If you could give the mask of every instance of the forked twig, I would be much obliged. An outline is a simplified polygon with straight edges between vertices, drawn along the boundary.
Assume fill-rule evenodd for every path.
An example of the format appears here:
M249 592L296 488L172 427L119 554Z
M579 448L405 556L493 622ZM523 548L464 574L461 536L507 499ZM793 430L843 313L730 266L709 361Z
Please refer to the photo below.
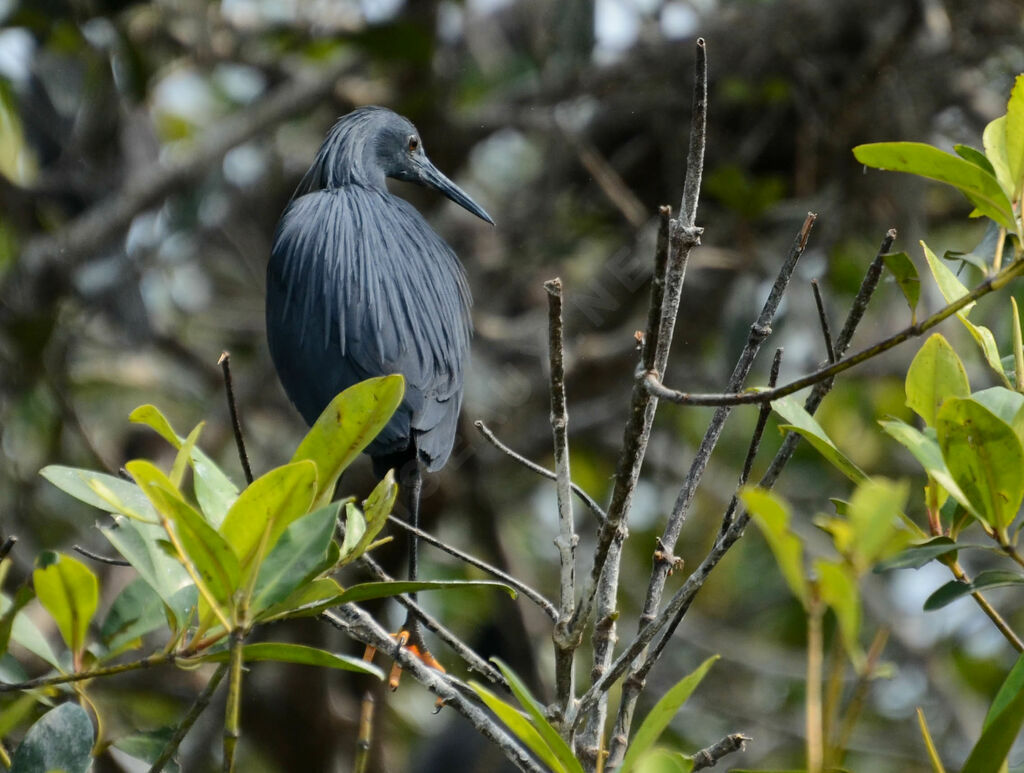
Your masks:
M247 483L251 484L254 478L246 450L234 392L230 366L230 353L224 350L220 356L218 363L222 369L227 400L235 439L239 457Z

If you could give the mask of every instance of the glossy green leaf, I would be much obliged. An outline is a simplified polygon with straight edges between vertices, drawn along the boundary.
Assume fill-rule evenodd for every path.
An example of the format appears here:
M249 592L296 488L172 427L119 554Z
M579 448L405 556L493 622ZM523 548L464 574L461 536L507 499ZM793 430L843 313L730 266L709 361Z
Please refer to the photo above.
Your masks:
M362 542L367 530L366 520L361 511L352 503L348 502L345 506L345 533L340 549L339 562L343 565L358 557L357 546Z
M194 483L196 498L201 509L206 518L215 528L219 527L229 509L238 495L238 488L200 448L194 447L189 455L195 476ZM129 417L131 421L149 426L175 448L179 450L184 441L174 430L166 418L154 405L143 405L133 411Z
M395 374L366 380L347 389L333 399L311 428L293 455L292 462L310 459L318 466L316 505L327 504L338 478L385 426L403 399L405 386L403 376Z
M268 661L282 662L351 671L372 675L381 680L384 676L381 669L362 659L333 653L320 649L304 645L281 642L262 642L243 645L243 660L247 662ZM196 662L228 662L230 655L229 650L222 650L195 659Z
M386 524L395 502L398 492L398 486L395 481L393 470L389 470L364 502L362 512L354 509L362 523L357 522L356 530L346 526L345 540L342 546L339 565L344 565L364 554ZM358 533L358 539L351 538Z
M322 577L304 584L297 588L283 600L266 608L257 615L257 620L266 621L296 617L308 617L315 616L336 605L344 590L332 577Z
M163 526L124 519L120 519L114 527L101 527L100 530L117 551L132 565L142 578L161 598L173 617L176 628L180 629L186 622L197 601L196 589L183 565L164 550L159 543L168 537Z
M114 741L113 746L136 760L140 760L151 765L158 759L164 748L171 739L175 731L175 727L162 727L156 730L121 737ZM181 769L173 759L166 763L162 770L168 773L176 773Z
M927 144L912 142L886 142L861 145L852 149L856 159L867 166L892 171L909 173L950 184L962 191L983 214L1010 229L1015 230L1011 204L998 180L986 171L972 163Z
M166 625L167 619L164 602L152 587L140 576L127 585L115 599L101 627L100 636L108 650L107 657L115 655L130 647L139 638Z
M554 773L564 773L565 768L554 754L539 732L527 717L519 710L502 700L476 681L470 681L469 685L487 706L529 750Z
M1001 687L985 721L982 733L972 750L962 769L962 773L998 773L1003 767L1012 746L1024 724L1024 690L1022 686L1024 679L1019 662L1013 668Z
M1012 200L1019 201L1024 187L1024 75L1018 75L1008 101L1005 128L1005 141L1008 170L1012 186L1007 192Z
M822 559L817 559L814 563L821 600L831 608L835 614L844 646L856 670L860 673L865 660L859 641L862 612L860 598L855 578L848 565Z
M851 460L840 451L817 421L806 411L798 400L791 396L787 396L773 402L771 407L789 423L780 425L781 430L795 431L803 437L834 466L855 483L859 483L867 478L866 474Z
M1024 447L1012 428L981 404L972 399L955 398L945 401L938 415L936 430L939 444L950 473L982 519L991 527L1003 531L1015 517L1024 496L1024 477L1020 474L1024 461Z
M998 386L977 391L970 395L972 399L981 404L1011 427L1024 445L1024 394L1019 393L1012 389Z
M67 646L78 657L84 649L89 626L98 606L99 590L98 581L94 573L81 562L68 556L56 554L54 562L37 567L33 573L33 582L38 600L54 619Z
M163 473L148 461L137 460L126 463L126 468L146 494L159 514L166 519L165 528L173 529L185 554L183 558L187 560L225 616L234 602L234 593L238 589L241 573L238 560L230 545L204 518L185 501Z
M990 570L979 573L972 582L966 583L955 580L949 582L939 588L926 600L923 608L927 611L933 611L941 608L964 596L977 591L994 588L1024 585L1024 576L1006 570Z
M12 758L11 773L52 773L57 770L66 773L87 773L93 760L91 754L95 734L91 720L85 709L73 702L66 702L52 709L45 714L32 726Z
M983 152L973 147L958 143L953 146L954 152L962 158L976 165L995 178L995 171L989 159L985 156Z
M970 543L959 543L945 536L939 536L921 544L910 546L894 556L878 563L873 570L877 573L899 569L917 569L939 557L952 554L954 559L958 550L971 549L978 549L991 550L990 546L984 544Z
M911 363L905 380L906 404L920 416L928 426L934 426L936 415L943 401L950 397L967 397L970 393L970 387L966 371L960 358L942 335L936 333L931 335L918 351Z
M328 550L335 530L340 503L333 503L290 524L261 566L250 607L255 614L285 599L301 584L314 575L328 568Z
M892 274L900 289L907 303L912 315L912 320L916 320L916 308L920 298L920 280L916 267L907 252L896 252L882 255L885 266Z
M746 485L740 492L740 499L764 535L773 553L781 571L790 589L807 609L809 598L803 563L803 547L801 541L789 528L790 512L785 502L771 491Z
M885 558L899 551L909 540L909 533L901 528L898 523L908 496L908 486L904 483L874 478L859 484L849 503L848 518L852 528L852 543L849 557L858 571L865 571L878 560Z
M534 725L554 755L558 759L566 773L583 773L583 769L571 749L545 717L543 708L540 704L530 693L520 678L501 660L495 657L490 659L502 673L508 683L510 689L522 707L532 719Z
M196 445L199 436L204 425L201 421L192 431L178 449L169 477L170 481L176 488L180 488L184 479L184 475L186 470L189 465L192 452Z
M40 475L60 489L83 502L106 512L118 513L131 518L152 522L156 520L155 512L148 500L136 484L114 476L82 469L51 465L40 470Z
M694 768L694 759L678 751L662 747L655 747L650 749L638 760L633 769L634 773L690 773Z
M262 562L277 543L284 531L290 524L308 513L317 489L317 466L308 460L275 468L257 479L242 492L228 512L218 532L234 552L241 571L241 587L247 588Z
M989 160L995 172L995 176L1006 195L1012 195L1014 185L1011 172L1008 154L1006 130L1007 116L1003 115L990 122L983 131L983 145L986 156ZM1016 230L1013 225L998 221L1003 226L1012 231Z
M626 751L620 771L626 773L633 771L641 756L650 749L695 690L713 664L720 658L717 654L705 660L700 666L669 689L650 711L636 732Z
M878 422L884 431L907 448L924 469L926 473L958 502L973 513L973 506L949 472L933 430L923 433L898 419Z

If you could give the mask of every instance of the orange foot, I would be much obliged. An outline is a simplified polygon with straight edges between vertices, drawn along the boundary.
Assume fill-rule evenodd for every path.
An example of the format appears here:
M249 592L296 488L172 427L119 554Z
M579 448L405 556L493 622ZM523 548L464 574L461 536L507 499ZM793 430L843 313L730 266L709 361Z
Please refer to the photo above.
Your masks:
M411 630L405 628L400 631L391 635L396 641L399 648L405 648L408 652L427 666L443 673L447 672L442 665L430 652L422 642L422 636L414 636ZM388 680L388 686L393 691L398 688L402 672L401 664L396 660L393 665ZM373 662L377 648L367 645L364 651L363 660L367 662ZM435 707L435 713L443 707L445 701L439 697ZM420 639L419 643L409 643L413 638Z

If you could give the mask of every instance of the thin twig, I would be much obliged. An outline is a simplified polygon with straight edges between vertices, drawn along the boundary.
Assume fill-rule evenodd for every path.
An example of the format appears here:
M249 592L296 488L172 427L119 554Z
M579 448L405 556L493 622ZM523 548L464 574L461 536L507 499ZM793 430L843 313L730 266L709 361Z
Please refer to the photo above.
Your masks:
M508 685L501 673L428 613L417 603L405 594L401 594L394 599L408 610L413 611L427 629L434 633L460 657L464 660L469 669L481 673L491 682L505 686ZM356 562L368 569L379 581L390 581L394 580L371 556L363 554ZM390 652L394 650L394 646L383 651Z
M15 683L8 683L0 682L0 693L25 691L39 688L72 683L90 679L111 676L136 670L176 663L194 657L196 653L192 651L178 653L159 653L126 663L70 673L39 677Z
M657 614L668 577L676 565L674 550L693 499L708 463L731 411L730 407L724 406L716 410L699 445L661 536L639 622L639 628L643 629ZM817 215L808 213L778 274L757 318L751 325L747 342L738 359L728 382L727 389L732 392L738 392L745 383L761 345L771 332L771 326L799 259L804 251ZM644 684L642 679L629 678L624 685L617 718L610 744L609 765L621 764L637 700Z
M510 448L497 438L493 432L482 421L478 420L473 423L479 432L497 449L528 469L551 480L556 480L556 473L531 461ZM576 484L572 482L571 487L573 491L596 517L599 524L603 524L606 516L604 510L586 491Z
M229 681L223 735L223 773L232 773L235 769L235 754L241 734L240 719L243 665L243 647L245 636L245 630L239 625L232 630L230 640Z
M429 544L468 564L476 567L514 588L535 603L555 622L558 618L558 612L554 605L538 591L517 578L486 562L446 543L429 533L414 527L401 518L390 514L387 519L393 524L417 536L420 540Z
M72 549L79 554L97 562L109 565L126 567L131 565L130 562L121 559L100 555L78 545L72 545Z
M653 371L645 375L644 382L649 391L660 399L683 405L720 406L770 402L832 378L841 373L863 362L870 360L908 340L918 337L984 296L1003 287L1006 283L1024 271L1024 260L1019 260L1008 265L998 274L985 280L968 293L944 307L928 318L852 355L840 359L830 365L775 389L756 392L709 394L685 393L665 387Z
M177 726L174 732L163 748L159 756L153 763L148 773L160 773L168 762L173 758L186 735L202 713L208 706L217 688L228 670L229 664L225 663L220 665L213 674L200 694Z
M230 353L224 350L220 356L218 363L222 369L225 389L232 426L240 461L247 483L251 484L254 479L246 449L234 391L230 365Z
M859 675L851 697L837 737L834 741L832 765L841 766L856 722L859 716L890 632L885 629L880 629L875 635L866 658L863 672Z
M0 547L0 560L6 558L10 553L19 539L15 536L9 536Z
M574 654L582 637L573 635L570 626L576 601L575 580L575 553L578 540L574 527L570 483L571 479L568 443L568 413L566 404L562 307L562 283L558 277L544 283L549 305L549 338L551 421L554 449L559 530L555 543L559 556L560 572L558 618L552 636L555 649L555 684L556 704L564 716L574 696L573 669Z
M366 773L372 741L375 700L372 692L366 691L362 699L355 758L353 766L353 773Z
M544 773L542 769L513 737L469 696L471 691L451 676L430 668L403 648L395 654L404 671L463 716L483 735L487 738L520 770L530 773ZM326 612L322 616L327 622L341 629L361 643L385 651L394 651L394 643L385 631L364 611L354 604L348 604L333 612Z
M1005 620L986 599L980 591L975 591L970 594L977 604L1017 652L1024 652L1024 644ZM949 567L957 580L962 583L970 583L970 579L964 571L958 561L954 561Z
M745 750L745 744L753 739L742 734L734 733L723 738L714 744L699 751L692 755L693 764L692 771L697 771L715 766L723 757L736 752Z
M829 322L827 313L825 309L820 287L816 279L812 279L811 284L823 337L825 343L828 362L831 364L836 361L835 351L831 334Z

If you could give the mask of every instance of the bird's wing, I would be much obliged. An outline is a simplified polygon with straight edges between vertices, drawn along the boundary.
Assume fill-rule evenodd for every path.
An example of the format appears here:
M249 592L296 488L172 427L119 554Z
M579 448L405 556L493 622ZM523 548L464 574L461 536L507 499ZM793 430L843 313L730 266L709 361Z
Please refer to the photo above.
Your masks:
M315 192L294 199L279 224L268 274L268 338L286 390L307 419L314 417L338 391L366 377L401 372L407 381L404 406L370 453L395 451L410 439L410 427L415 430L417 445L431 468L442 466L450 450L461 399L463 372L470 340L469 293L464 272L453 252L408 202L389 194L356 186Z

